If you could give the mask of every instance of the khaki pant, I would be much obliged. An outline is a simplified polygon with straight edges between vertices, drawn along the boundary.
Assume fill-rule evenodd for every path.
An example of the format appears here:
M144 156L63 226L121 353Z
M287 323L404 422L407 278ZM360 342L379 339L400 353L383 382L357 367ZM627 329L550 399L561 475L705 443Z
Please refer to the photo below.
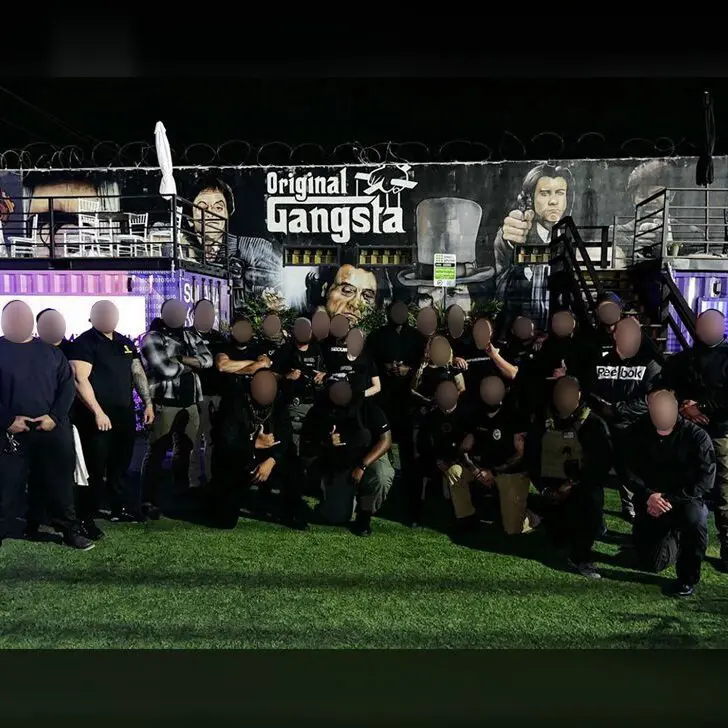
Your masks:
M217 396L205 396L200 406L198 431L193 443L190 455L189 474L190 487L197 487L202 485L202 480L209 484L211 476L212 442L211 437L212 423L215 413L219 408L221 398Z
M722 548L728 548L728 437L713 439L716 459L716 475L714 489L715 510L714 514L720 542Z
M499 493L502 525L506 533L511 535L529 532L531 527L527 513L527 498L531 483L525 474L502 474L496 476L495 483ZM465 518L475 514L470 491L470 485L474 482L474 477L470 471L459 464L453 464L444 476L444 485L449 488L456 519Z

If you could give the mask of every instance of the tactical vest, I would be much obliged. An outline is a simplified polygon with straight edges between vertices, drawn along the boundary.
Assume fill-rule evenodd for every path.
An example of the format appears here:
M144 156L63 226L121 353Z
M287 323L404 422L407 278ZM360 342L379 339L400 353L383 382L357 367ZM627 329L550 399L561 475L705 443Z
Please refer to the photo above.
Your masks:
M581 466L583 459L583 453L578 437L579 430L591 412L588 407L583 407L579 415L567 429L556 429L554 419L550 416L546 421L546 429L542 438L541 451L541 476L548 479L565 480L569 479L565 471L565 464L570 461Z

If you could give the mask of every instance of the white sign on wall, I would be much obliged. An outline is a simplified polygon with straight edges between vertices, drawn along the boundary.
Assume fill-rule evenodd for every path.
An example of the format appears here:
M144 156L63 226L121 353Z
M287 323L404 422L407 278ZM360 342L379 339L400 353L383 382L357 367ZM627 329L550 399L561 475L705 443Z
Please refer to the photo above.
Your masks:
M411 166L407 164L385 164L372 170L343 168L329 176L293 169L286 171L271 171L266 174L266 225L269 232L283 234L326 234L336 243L348 243L354 234L401 234L405 232L400 193L418 186L410 177Z
M48 296L0 296L0 310L8 303L13 300L22 300L29 305L35 317L41 311L47 308L57 309L64 316L67 326L67 337L77 336L90 328L89 318L91 306L98 300L108 300L114 303L119 310L120 318L118 332L133 339L146 333L146 298L142 296ZM0 324L0 335L3 330Z

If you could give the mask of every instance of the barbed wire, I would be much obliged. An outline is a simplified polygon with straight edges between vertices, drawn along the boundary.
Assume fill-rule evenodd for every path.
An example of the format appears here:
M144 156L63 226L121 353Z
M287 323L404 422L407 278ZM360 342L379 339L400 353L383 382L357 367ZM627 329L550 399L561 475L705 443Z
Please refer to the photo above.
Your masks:
M504 131L500 138L491 142L456 139L437 145L414 141L397 142L391 141L369 144L353 141L329 147L313 142L293 145L279 140L256 145L242 140L230 140L217 146L201 142L171 150L175 166L265 166L363 164L375 164L386 162L426 163L431 162L477 162L542 159L593 159L623 157L654 157L693 156L699 154L700 146L684 138L678 141L665 137L650 139L635 137L616 143L610 143L602 133L592 130L570 139L552 131L544 131L524 139L509 131ZM111 141L104 141L89 148L76 145L58 146L42 143L33 143L20 148L0 152L0 169L21 169L28 170L89 168L108 169L127 167L157 167L158 163L154 142L140 141L121 144Z

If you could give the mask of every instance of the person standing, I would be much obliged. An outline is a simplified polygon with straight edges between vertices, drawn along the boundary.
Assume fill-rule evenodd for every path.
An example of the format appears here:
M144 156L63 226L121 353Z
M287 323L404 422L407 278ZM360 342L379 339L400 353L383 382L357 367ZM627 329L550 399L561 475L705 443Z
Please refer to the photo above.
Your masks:
M0 339L0 431L4 436L0 456L0 541L10 533L11 525L20 514L27 480L36 480L43 483L46 502L52 525L63 534L64 544L80 550L90 550L95 544L81 533L74 507L74 477L75 461L73 437L69 415L75 396L72 371L61 350L32 337L34 322L32 311L26 303L16 300L7 304L2 312L2 327L4 334Z
M701 567L708 545L707 508L703 500L713 487L716 471L715 453L709 435L697 425L678 415L678 403L673 393L658 386L648 396L649 416L641 419L630 428L626 442L626 461L629 486L635 493L636 517L633 528L633 537L639 569L657 573L675 563L677 580L669 592L672 596L687 597L692 595L700 579Z
M601 530L603 515L603 491L612 463L611 446L607 425L582 402L579 381L565 374L554 383L551 408L545 416L538 419L525 439L525 459L531 480L542 496L541 511L537 514L544 517L546 532L557 547L566 547L569 551L569 566L583 576L592 579L602 578L593 563L593 545Z
M378 395L381 391L381 381L374 363L370 355L365 349L365 339L361 330L355 327L348 332L345 340L346 348L346 357L338 359L338 369L333 371L327 371L327 377L331 380L347 380L350 384L355 396L372 397Z
M92 306L90 317L92 328L78 336L70 347L68 354L74 374L79 405L74 408L74 419L78 428L89 475L89 487L78 493L81 498L79 507L82 524L91 538L100 538L99 530L95 525L94 520L102 503L105 483L109 502L111 522L137 522L140 517L137 501L128 498L126 491L126 478L133 454L136 437L136 419L133 394L135 388L144 404L143 424L150 426L155 418L148 381L136 345L128 338L118 333L119 311L112 302L103 299Z
M200 425L197 437L193 444L190 456L189 479L190 487L194 488L210 482L211 470L212 444L211 440L212 422L219 407L222 388L221 373L214 367L201 369L199 373L203 398L200 407ZM213 303L206 299L200 299L193 308L193 323L192 332L199 337L214 358L218 352L222 351L227 342L223 334L214 328L216 313Z
M141 351L146 367L155 414L142 467L142 509L148 517L159 518L158 489L162 474L163 461L170 445L176 445L175 460L184 460L184 450L188 454L197 438L200 423L199 406L203 399L199 372L212 366L213 360L211 353L198 334L184 327L187 308L180 300L168 299L162 306L161 311L164 327L161 331L149 331L143 339ZM183 470L188 473L188 466Z
M622 455L625 447L630 426L647 413L646 397L660 371L660 365L641 348L643 330L636 319L627 316L614 325L612 348L601 353L593 368L591 381L587 388L587 399L595 412L606 422L610 430L615 458L614 465L617 477L623 517L630 522L634 521L635 513L632 495L627 486Z
M728 344L725 337L725 317L720 311L712 309L699 314L696 325L696 340L692 347L668 358L661 377L661 384L676 393L682 416L705 429L712 440L716 459L716 475L712 498L715 508L714 515L720 543L720 553L719 568L728 574Z

